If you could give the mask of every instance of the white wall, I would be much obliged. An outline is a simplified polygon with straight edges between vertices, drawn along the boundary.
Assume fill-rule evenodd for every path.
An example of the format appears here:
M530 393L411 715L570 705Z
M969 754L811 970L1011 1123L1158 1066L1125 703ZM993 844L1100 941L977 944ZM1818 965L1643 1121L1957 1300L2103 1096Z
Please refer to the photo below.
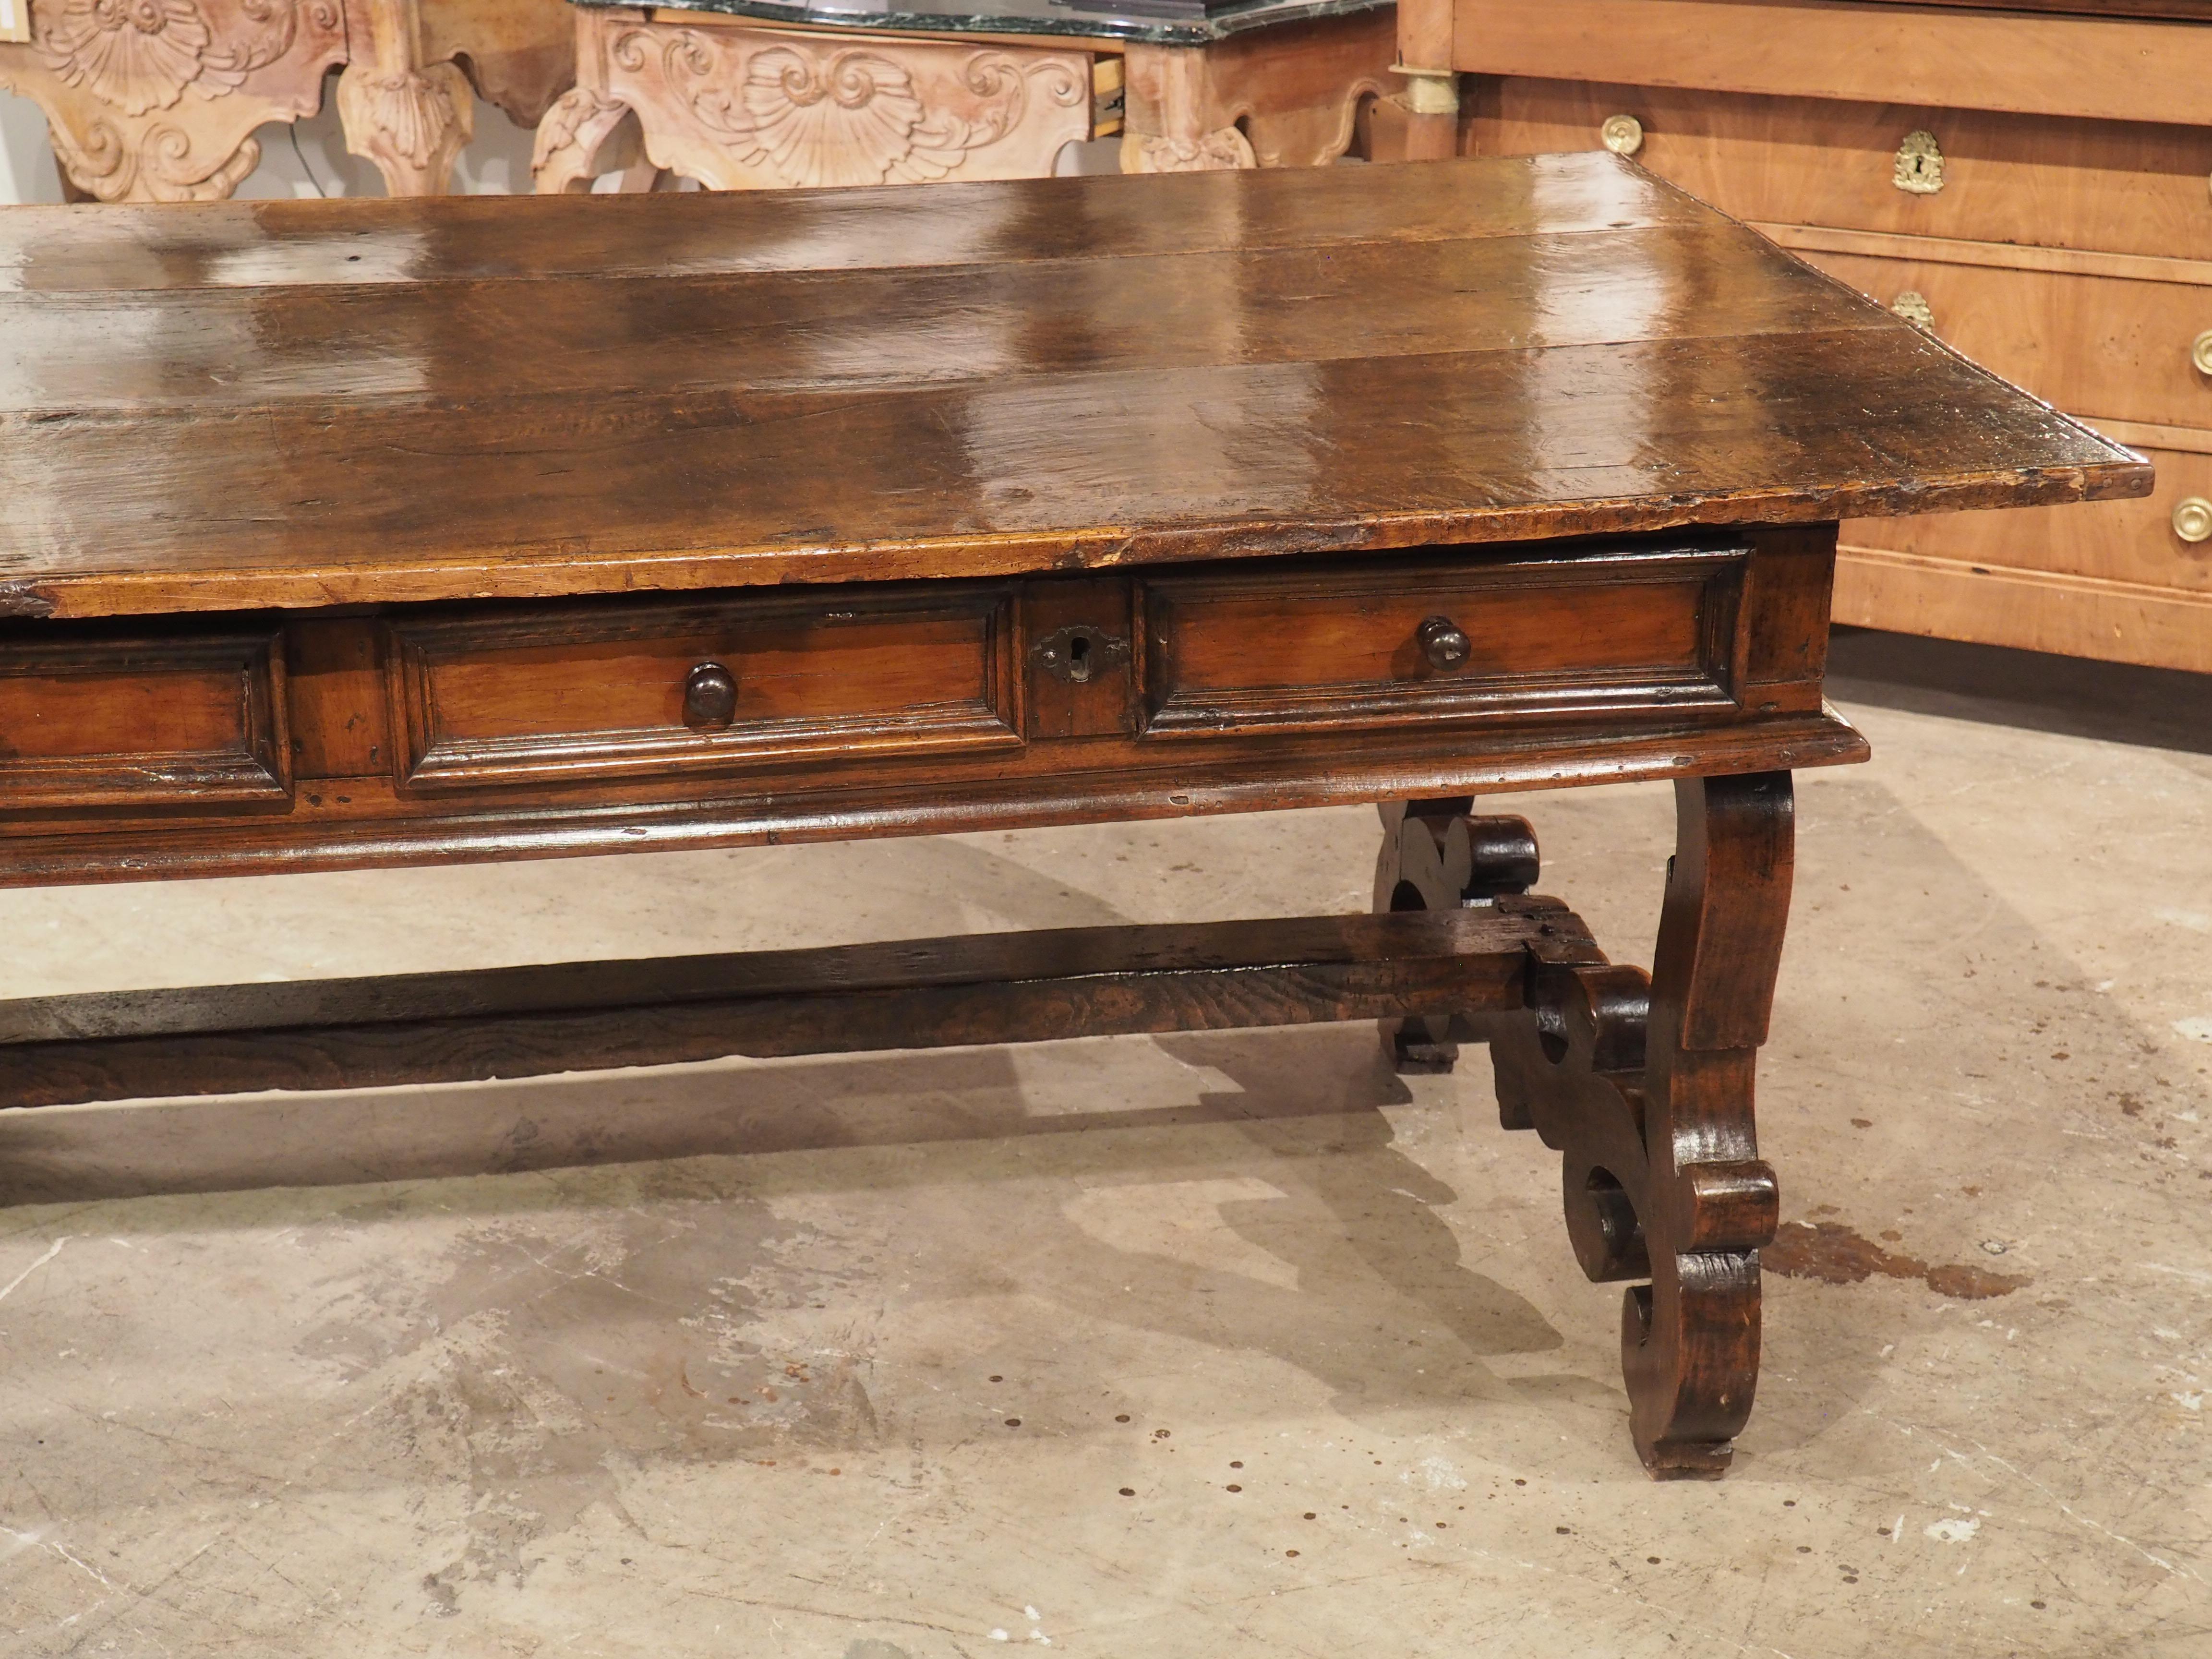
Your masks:
M52 203L62 200L59 181L52 161L43 115L33 102L9 93L0 92L0 203Z
M325 80L323 107L317 115L295 124L270 124L256 131L263 151L259 164L236 191L240 198L382 195L382 179L372 164L347 154L337 116L334 77ZM0 204L59 202L63 196L42 114L29 100L0 92ZM496 106L480 101L475 106L475 139L457 162L456 185L471 194L528 191L532 132L515 127Z

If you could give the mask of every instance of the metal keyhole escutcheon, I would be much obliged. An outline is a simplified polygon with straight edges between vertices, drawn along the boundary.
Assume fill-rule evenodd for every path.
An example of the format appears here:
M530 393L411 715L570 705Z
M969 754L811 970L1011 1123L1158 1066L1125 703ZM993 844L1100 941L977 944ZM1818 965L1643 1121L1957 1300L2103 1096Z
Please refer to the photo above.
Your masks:
M738 687L733 674L720 662L708 661L692 667L685 682L683 714L685 724L694 729L717 729L729 726L735 714Z
M1129 649L1128 640L1086 625L1065 627L1039 640L1031 650L1034 659L1048 675L1064 683L1085 684L1111 665L1127 659Z
M1423 621L1417 630L1417 639L1430 665L1439 671L1451 671L1464 665L1471 657L1472 647L1469 637L1448 617L1436 615Z

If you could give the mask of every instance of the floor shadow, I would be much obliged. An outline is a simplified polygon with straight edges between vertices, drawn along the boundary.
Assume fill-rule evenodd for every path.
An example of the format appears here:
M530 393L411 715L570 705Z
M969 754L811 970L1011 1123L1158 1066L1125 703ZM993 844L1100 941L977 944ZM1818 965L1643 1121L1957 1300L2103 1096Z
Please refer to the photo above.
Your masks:
M1838 701L2149 747L2212 754L2212 676L1840 626L1832 635L1826 690Z
M732 1061L512 1081L309 1094L274 1092L0 1114L0 1181L6 1207L131 1198L471 1177L672 1160L1042 1136L1372 1111L1376 1098L1336 1099L1313 1090L1097 1111L1032 1111L1006 1048L976 1048L778 1061Z

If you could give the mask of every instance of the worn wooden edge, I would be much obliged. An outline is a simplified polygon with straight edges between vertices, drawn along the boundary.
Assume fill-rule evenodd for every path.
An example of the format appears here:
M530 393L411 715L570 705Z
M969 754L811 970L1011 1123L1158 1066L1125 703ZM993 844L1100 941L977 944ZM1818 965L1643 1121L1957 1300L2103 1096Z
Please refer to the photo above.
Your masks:
M1665 729L1625 738L1565 733L1483 750L1471 735L1466 751L1438 759L1434 739L1394 748L1386 738L1331 750L1354 759L1324 763L1296 745L1264 760L1217 760L1205 783L1191 781L1188 739L1176 739L1153 769L930 784L611 807L530 807L484 794L471 804L423 811L420 803L374 799L375 781L354 781L349 806L317 809L299 799L289 813L68 826L0 825L0 887L374 868L479 859L550 858L644 850L687 850L1193 817L1482 793L1800 769L1862 762L1871 753L1865 738L1831 708L1818 713L1765 719L1745 726Z
M354 980L114 993L0 1005L0 1107L18 1108L125 1098L462 1081L750 1055L762 1058L1508 1011L1522 1006L1528 946L1540 936L1587 936L1579 921L1557 906L1523 915L1481 911L1144 926L977 936L732 956L569 964Z
M2040 406L2048 419L2078 437L2106 448L2115 459L2106 466L2083 468L2086 492L2077 499L2086 501L2136 498L2151 495L2155 484L2154 469L2149 459L2013 382L2007 381L1930 330L1919 330L1926 342L1973 374L2005 385L2021 398ZM1853 299L1879 307L1879 304L1842 276L1800 258L1794 251L1788 256L1827 283ZM1908 516L1906 513L1852 513L1841 515L1846 517ZM2016 506L2054 504L2021 498L2008 504Z
M1552 506L1406 512L1319 520L1237 520L1154 528L1107 526L1067 531L994 532L856 543L580 553L568 547L502 549L496 566L470 549L406 562L380 563L367 575L354 563L216 572L121 570L0 580L0 617L54 619L315 608L342 603L420 603L474 599L563 598L642 591L680 592L789 584L938 579L956 564L963 579L1146 567L1200 561L1388 551L1425 546L1476 545L1702 527L1783 525L2131 498L2150 495L2155 479L2150 462L2052 410L2052 416L2114 457L2090 465L1942 477L1807 495L1784 489L1688 498L1633 496Z

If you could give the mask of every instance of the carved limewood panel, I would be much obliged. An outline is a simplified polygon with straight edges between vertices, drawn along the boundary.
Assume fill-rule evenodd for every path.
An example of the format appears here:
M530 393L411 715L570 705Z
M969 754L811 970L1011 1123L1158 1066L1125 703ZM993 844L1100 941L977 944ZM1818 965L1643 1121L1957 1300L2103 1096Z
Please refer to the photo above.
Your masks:
M1126 173L1324 165L1346 154L1352 143L1362 106L1393 88L1390 70L1396 51L1393 9L1387 7L1367 12L1246 31L1200 48L1131 44L1126 67L1126 121L1121 164Z
M250 135L264 122L296 119L318 109L324 72L346 59L346 29L340 0L40 0L30 9L30 44L0 47L0 85L40 104L64 178L80 193L104 200L182 201L225 198L258 161L260 147Z
M1046 177L1063 144L1091 136L1091 85L1090 53L885 38L842 39L811 33L669 21L665 13L579 11L579 83L542 124L533 166L541 193L585 189L599 173L635 163L639 145L653 167L693 178L715 190Z
M325 73L345 64L338 96L349 149L376 163L393 195L435 194L449 190L453 161L472 132L473 94L457 58L470 64L491 96L519 120L532 122L573 78L573 29L560 0L489 0L478 12L459 13L453 0L30 0L25 44L0 44L0 86L34 100L46 114L57 160L73 193L107 201L209 200L228 197L260 160L256 127L307 117L319 109Z

